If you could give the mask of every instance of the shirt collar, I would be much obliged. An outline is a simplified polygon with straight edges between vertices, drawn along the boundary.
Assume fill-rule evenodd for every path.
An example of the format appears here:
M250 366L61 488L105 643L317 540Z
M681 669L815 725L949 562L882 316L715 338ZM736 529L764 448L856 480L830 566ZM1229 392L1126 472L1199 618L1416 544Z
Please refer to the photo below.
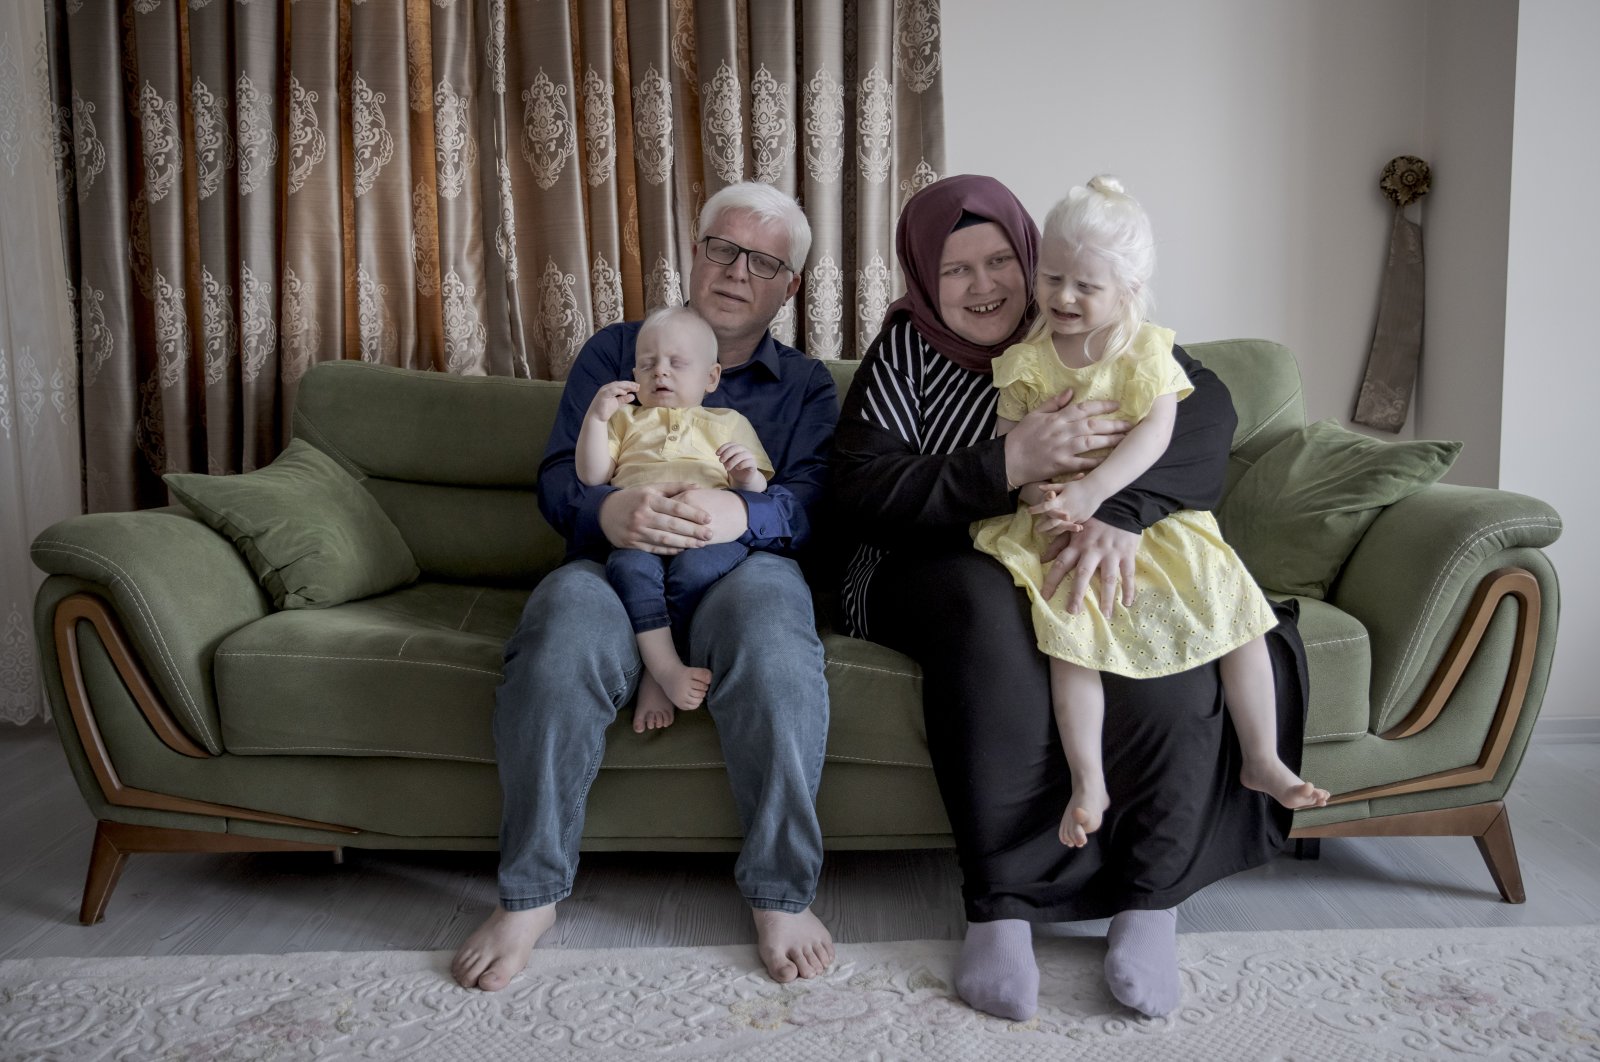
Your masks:
M777 342L769 331L764 333L751 358L734 369L725 371L742 372L753 365L761 365L774 380L782 380L781 356Z

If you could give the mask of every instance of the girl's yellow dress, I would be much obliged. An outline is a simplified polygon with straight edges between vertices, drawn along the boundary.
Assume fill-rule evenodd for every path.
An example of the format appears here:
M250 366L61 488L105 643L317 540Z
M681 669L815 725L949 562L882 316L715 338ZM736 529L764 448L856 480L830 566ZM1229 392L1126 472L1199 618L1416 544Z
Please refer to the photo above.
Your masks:
M1117 599L1110 620L1102 614L1096 578L1076 616L1065 610L1071 579L1064 580L1051 600L1040 591L1046 571L1038 559L1048 540L1035 534L1033 518L1022 504L1015 513L972 524L975 547L1001 561L1030 598L1038 648L1045 654L1098 671L1139 678L1177 673L1217 658L1273 628L1277 622L1270 605L1235 552L1224 542L1212 513L1183 509L1143 531L1136 559L1136 601L1130 610ZM1073 370L1062 364L1047 334L1036 342L1014 345L994 361L994 385L1000 389L998 416L1016 421L1048 398L1071 386L1076 400L1111 399L1119 401L1118 419L1142 421L1159 395L1177 394L1180 400L1193 390L1184 372L1171 355L1174 332L1145 323L1137 335L1133 351L1122 357Z

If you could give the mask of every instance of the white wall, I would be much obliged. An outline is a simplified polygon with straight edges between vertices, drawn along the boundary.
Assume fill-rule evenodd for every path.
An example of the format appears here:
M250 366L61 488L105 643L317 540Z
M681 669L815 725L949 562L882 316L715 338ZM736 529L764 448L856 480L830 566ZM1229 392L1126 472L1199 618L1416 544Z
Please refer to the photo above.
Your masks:
M1490 487L1498 482L1507 267L1518 5L1501 0L1429 0L1426 34L1425 134L1422 153L1434 176L1434 188L1423 201L1426 265L1425 351L1414 404L1414 427L1417 437L1460 439L1466 443L1446 481Z
M1541 718L1600 718L1600 596L1600 500L1596 470L1596 344L1590 323L1600 285L1600 261L1594 256L1600 239L1600 200L1593 191L1600 163L1600 70L1592 51L1600 38L1600 5L1590 0L1521 0L1518 20L1515 112L1507 282L1500 483L1504 488L1538 496L1559 510L1567 530L1549 552L1561 578L1563 593L1557 658Z
M1375 185L1385 161L1401 153L1427 158L1436 178L1424 214L1428 280L1425 350L1414 415L1402 435L1456 438L1467 444L1449 480L1535 494L1560 510L1568 530L1550 551L1565 589L1557 659L1543 711L1545 719L1600 720L1600 598L1600 502L1588 464L1597 446L1588 365L1597 358L1585 313L1600 292L1600 199L1591 190L1600 167L1600 2L1581 0L1141 0L1112 4L1083 0L950 0L943 5L948 172L984 172L1004 179L1038 217L1070 186L1101 170L1118 173L1149 208L1161 243L1157 317L1188 340L1253 336L1283 341L1300 355L1310 417L1350 417L1370 343L1391 212Z
M1350 418L1370 344L1392 213L1376 184L1387 161L1398 154L1424 153L1428 0L1207 0L1203 3L1134 0L1113 4L1080 0L1016 0L1002 4L955 0L942 4L948 170L991 174L1005 180L1038 217L1073 184L1105 170L1119 174L1150 211L1159 241L1156 318L1190 340L1259 336L1283 342L1299 355L1310 417Z

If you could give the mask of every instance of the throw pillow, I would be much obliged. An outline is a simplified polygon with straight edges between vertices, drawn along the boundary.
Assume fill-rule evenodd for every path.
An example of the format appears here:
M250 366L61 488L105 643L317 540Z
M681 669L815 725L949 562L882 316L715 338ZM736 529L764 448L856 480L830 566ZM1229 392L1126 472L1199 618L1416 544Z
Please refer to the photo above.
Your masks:
M249 473L217 476L193 473L171 473L162 477L175 496L201 520L230 539L247 560L278 609L323 608L390 590L415 580L420 574L413 555L396 527L365 488L328 455L297 438L267 467Z
M1321 599L1370 525L1386 507L1436 482L1452 465L1463 444L1452 441L1381 441L1344 429L1337 420L1326 419L1295 432L1270 449L1239 479L1217 513L1224 535L1262 586L1279 592Z

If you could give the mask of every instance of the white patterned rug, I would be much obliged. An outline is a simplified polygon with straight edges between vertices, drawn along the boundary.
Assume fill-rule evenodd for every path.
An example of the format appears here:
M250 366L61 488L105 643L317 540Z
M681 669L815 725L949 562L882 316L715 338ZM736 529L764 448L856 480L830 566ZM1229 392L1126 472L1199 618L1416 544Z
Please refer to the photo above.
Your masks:
M123 1060L458 1059L490 1062L578 1058L753 1058L773 1062L915 1059L1311 1059L1322 1062L1431 1058L1596 1059L1600 1049L1600 927L1549 929L1295 932L1181 935L1185 1005L1169 1019L1142 1019L1114 1003L1101 982L1102 940L1040 939L1041 1009L1035 1020L1017 1025L978 1014L953 997L950 985L958 942L924 941L839 946L836 966L822 978L780 987L757 971L753 947L537 951L533 968L498 995L464 991L448 980L449 953L314 953L262 956L0 961L0 1059Z

